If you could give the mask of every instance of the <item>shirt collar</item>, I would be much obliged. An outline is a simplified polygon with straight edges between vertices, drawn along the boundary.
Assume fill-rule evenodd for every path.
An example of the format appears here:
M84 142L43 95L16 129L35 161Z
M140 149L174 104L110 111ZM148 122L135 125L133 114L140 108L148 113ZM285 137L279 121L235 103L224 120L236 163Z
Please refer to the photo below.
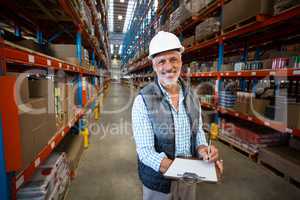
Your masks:
M161 84L158 79L158 84L163 94L168 100L169 101L171 102L171 98L169 94ZM179 83L181 82L177 82L179 86L179 103L181 103L184 99L184 97L181 84Z

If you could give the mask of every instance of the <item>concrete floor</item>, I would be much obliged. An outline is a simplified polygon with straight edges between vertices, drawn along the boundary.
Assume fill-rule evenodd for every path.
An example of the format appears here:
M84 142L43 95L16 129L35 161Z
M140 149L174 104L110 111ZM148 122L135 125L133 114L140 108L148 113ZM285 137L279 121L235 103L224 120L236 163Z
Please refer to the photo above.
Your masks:
M77 172L77 176L71 185L67 199L76 200L104 200L108 199L113 200L137 200L142 199L141 183L139 181L137 174L136 155L134 142L130 125L131 121L131 106L133 95L128 87L116 83L112 83L108 95L104 100L103 109L98 126L99 134L95 133L92 135L90 147L85 151L81 159ZM300 190L284 181L283 179L274 175L238 152L221 143L215 143L219 148L225 167L224 179L222 183L218 184L199 184L197 189L198 199L203 199L218 200L222 199L229 200L242 200L292 199L300 199Z

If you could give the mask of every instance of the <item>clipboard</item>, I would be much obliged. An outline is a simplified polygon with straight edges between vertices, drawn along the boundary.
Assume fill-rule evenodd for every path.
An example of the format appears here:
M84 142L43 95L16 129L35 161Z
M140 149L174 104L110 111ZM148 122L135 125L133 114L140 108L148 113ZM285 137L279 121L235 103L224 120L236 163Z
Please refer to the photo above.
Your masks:
M167 178L177 180L182 180L187 182L196 183L204 182L213 183L217 183L218 179L215 164L214 162L209 162L201 160L186 159L180 158L175 158L175 159L169 168L165 173L164 176Z

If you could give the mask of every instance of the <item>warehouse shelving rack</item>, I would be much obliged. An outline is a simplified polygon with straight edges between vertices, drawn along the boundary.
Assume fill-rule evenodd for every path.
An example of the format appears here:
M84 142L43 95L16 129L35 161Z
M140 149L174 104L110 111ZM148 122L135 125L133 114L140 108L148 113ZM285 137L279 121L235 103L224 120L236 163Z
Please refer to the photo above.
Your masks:
M66 13L70 17L75 29L75 33L68 32L65 37L63 35L64 31L62 25L57 25L55 30L48 30L41 27L37 24L33 26L26 22L32 19L31 13L25 13L19 9L17 3L10 1L2 1L3 7L7 7L15 11L15 15L12 20L15 22L15 35L21 38L23 30L31 34L35 34L39 44L46 42L50 43L61 38L70 41L70 39L76 41L77 53L77 57L82 64L81 55L82 55L81 48L82 44L88 47L90 51L93 65L98 66L99 69L93 70L84 68L80 65L75 65L60 59L26 48L16 45L3 39L0 33L0 79L5 78L5 74L7 70L22 71L32 69L42 69L54 71L63 71L77 76L78 91L77 94L79 105L73 118L69 120L66 126L60 128L37 155L30 165L18 173L13 171L7 173L4 148L4 142L7 142L7 137L5 140L3 130L8 128L15 124L10 119L17 119L16 113L6 112L8 109L10 112L12 107L8 107L1 111L0 122L0 187L1 199L16 199L16 194L22 184L28 182L37 169L49 156L55 148L69 132L71 128L78 125L80 130L84 129L81 119L88 109L94 109L100 105L98 97L108 86L110 80L108 70L110 63L109 59L108 46L107 21L107 9L105 9L105 3L101 0L97 0L98 8L95 7L91 0L84 0L92 11L93 23L96 26L95 37L91 37L86 30L86 25L72 6L68 0L59 0L59 9ZM82 83L83 77L91 77L92 86L96 88L95 94L91 94L87 92ZM47 12L42 4L38 4L38 7L46 13L52 20L51 13ZM100 22L104 28L104 36L102 41L99 27ZM100 9L101 19L98 17L97 9ZM21 21L18 15L21 15L25 20ZM10 138L10 142L13 142L13 138ZM7 104L12 106L13 102ZM102 47L100 47L99 43L102 43ZM34 20L30 22L37 23ZM13 159L13 156L8 158Z
M254 49L267 41L270 41L276 38L290 35L298 31L299 23L286 29L279 30L277 29L272 32L266 32L267 28L279 26L282 23L287 23L300 17L300 6L295 6L281 13L271 17L263 16L257 16L256 21L228 32L221 32L220 34L216 34L214 38L194 43L193 45L185 47L185 51L183 54L183 61L188 60L188 57L202 57L197 52L210 48L214 48L214 56L218 57L217 71L208 72L182 73L182 77L187 78L210 78L215 79L216 87L215 95L218 99L218 93L221 89L221 85L224 79L231 78L245 78L253 80L268 76L277 77L300 78L300 69L281 69L275 70L273 69L263 70L231 71L222 71L221 67L223 63L224 54L237 50L242 49L244 54L247 54L247 52L250 47ZM205 103L201 103L202 107L216 110L219 114L228 115L259 125L271 128L284 133L289 133L300 138L300 129L290 129L286 124L274 122L270 120L264 120L216 105L212 105ZM178 35L187 32L198 24L217 11L220 12L221 24L223 20L223 6L230 1L216 0L201 11L198 16L195 16L182 23L182 25L177 28L174 33ZM133 67L129 68L128 74L132 74L134 81L140 82L139 78L133 75L137 72L143 69L151 66L151 62L147 61L140 65L136 64L140 61L147 58L144 56L137 59L136 62L131 64ZM248 42L246 46L242 39L250 34L253 36L247 38ZM232 46L225 43L232 40L235 42ZM264 36L258 34L260 32L265 32ZM218 116L216 120L220 123L220 119ZM140 78L144 80L145 76ZM235 39L239 37L239 41Z

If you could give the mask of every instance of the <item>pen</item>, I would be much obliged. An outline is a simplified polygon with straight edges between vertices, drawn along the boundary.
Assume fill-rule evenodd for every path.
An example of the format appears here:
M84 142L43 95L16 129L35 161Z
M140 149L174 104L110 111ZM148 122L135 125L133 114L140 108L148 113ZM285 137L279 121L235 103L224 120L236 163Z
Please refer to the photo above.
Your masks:
M209 139L208 152L208 160L210 160L211 148L211 139Z

